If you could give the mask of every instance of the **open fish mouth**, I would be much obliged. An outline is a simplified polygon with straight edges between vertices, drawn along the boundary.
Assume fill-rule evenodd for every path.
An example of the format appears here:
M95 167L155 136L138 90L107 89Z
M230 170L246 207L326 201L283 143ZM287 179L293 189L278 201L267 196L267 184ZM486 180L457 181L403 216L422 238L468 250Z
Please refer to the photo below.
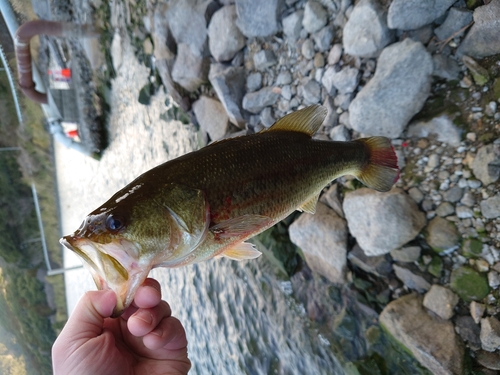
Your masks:
M139 248L137 244L126 240L114 240L110 243L104 244L94 242L84 237L80 237L76 235L69 235L60 239L60 243L70 250L74 252L82 259L84 266L91 274L96 285L99 290L103 290L110 289L114 291L117 297L117 302L112 317L119 317L123 312L132 302L136 291L146 278L150 270L150 267L140 267L135 254L139 254Z

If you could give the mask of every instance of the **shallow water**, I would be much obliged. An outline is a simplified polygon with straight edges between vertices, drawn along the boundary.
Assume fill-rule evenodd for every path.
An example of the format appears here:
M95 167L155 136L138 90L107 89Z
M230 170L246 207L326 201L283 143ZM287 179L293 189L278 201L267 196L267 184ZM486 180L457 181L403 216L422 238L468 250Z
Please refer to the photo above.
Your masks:
M241 262L220 259L178 269L155 269L151 274L161 282L164 297L171 305L174 315L179 318L186 328L189 345L189 355L193 364L192 374L344 374L329 341L320 335L306 314L304 306L296 302L292 284L284 277L280 277L269 261L262 257L257 260ZM194 128L176 121L167 122L161 119L167 110L165 103L167 95L161 92L152 98L151 106L142 106L137 100L140 88L148 81L148 70L137 62L131 50L125 46L122 66L117 72L110 95L112 112L109 120L110 144L99 162L56 145L56 160L63 232L67 234L73 232L88 213L106 200L116 191L141 173L165 161L179 156L196 148L196 136ZM66 289L69 313L73 308L84 291L95 289L92 279L83 268L66 272ZM65 250L64 263L68 267L81 263L74 254Z

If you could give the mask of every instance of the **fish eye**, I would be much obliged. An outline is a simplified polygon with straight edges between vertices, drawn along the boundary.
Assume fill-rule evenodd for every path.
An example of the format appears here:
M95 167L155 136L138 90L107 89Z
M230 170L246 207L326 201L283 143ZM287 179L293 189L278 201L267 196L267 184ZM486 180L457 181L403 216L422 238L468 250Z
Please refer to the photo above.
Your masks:
M113 215L109 215L106 219L106 228L111 231L117 231L124 227L125 223L124 219L122 217Z

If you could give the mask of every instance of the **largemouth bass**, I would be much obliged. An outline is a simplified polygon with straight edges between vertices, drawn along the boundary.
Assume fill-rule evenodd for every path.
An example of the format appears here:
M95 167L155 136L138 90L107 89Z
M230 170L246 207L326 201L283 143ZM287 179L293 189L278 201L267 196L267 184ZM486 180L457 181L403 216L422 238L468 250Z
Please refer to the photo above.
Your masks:
M167 162L147 171L115 194L100 207L89 214L75 232L62 238L61 243L81 257L99 289L112 289L118 296L114 316L120 315L130 304L138 287L145 279L153 267L178 267L220 256L236 260L256 258L261 254L254 246L244 241L274 225L297 209L313 214L321 190L334 179L347 174L353 175L366 185L379 191L388 191L399 177L397 158L389 140L382 137L365 138L350 142L336 142L315 140L311 137L320 127L326 115L326 108L316 105L290 114L277 121L272 127L257 134L218 141L202 149Z

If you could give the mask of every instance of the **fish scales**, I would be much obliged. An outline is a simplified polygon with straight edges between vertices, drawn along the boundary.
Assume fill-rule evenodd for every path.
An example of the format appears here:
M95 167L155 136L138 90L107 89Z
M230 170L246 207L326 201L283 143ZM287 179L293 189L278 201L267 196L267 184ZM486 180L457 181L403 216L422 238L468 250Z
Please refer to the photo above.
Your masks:
M313 214L320 191L331 181L342 175L351 174L368 186L380 191L388 191L399 176L396 156L389 140L382 137L371 137L348 142L334 142L311 139L321 125L327 112L322 106L311 106L280 119L269 129L254 135L223 140L158 166L140 176L115 194L100 207L89 214L77 231L61 239L61 243L78 254L91 273L98 287L113 289L118 296L115 316L119 315L132 301L136 290L153 267L177 267L220 256L238 260L255 258L261 253L251 245L243 241L270 227L297 209Z

